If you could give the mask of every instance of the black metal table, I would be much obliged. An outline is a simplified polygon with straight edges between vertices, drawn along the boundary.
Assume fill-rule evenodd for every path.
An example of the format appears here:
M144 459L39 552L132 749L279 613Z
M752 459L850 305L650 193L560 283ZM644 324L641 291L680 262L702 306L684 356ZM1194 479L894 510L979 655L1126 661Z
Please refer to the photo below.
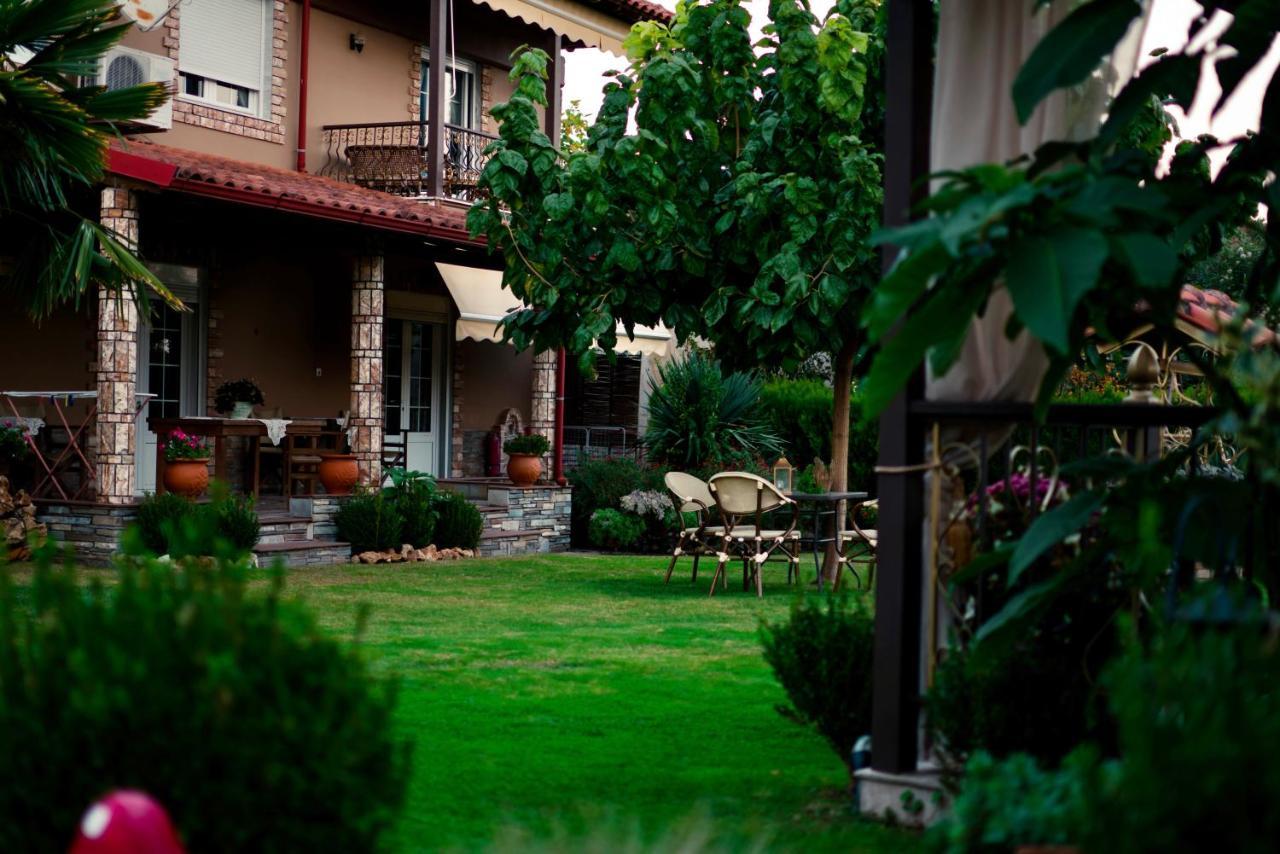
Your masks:
M789 497L800 505L801 513L810 512L813 519L812 536L809 540L813 553L816 578L820 589L822 585L822 571L821 556L825 551L825 546L836 542L839 532L838 515L840 502L860 502L869 499L869 494L864 491L847 491L843 492L809 493L791 493ZM825 516L832 521L829 536L823 536L822 521ZM811 505L806 512L805 504Z

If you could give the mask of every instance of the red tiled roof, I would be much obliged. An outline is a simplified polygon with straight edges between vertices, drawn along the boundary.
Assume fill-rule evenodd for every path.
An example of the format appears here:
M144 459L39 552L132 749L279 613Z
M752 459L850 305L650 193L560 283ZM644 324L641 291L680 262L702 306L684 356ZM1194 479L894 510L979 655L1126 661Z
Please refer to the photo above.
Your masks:
M655 21L665 24L670 24L674 18L674 12L657 3L646 0L587 0L588 4L596 7L630 23L635 23L641 21Z
M1179 320L1210 336L1217 336L1234 317L1239 307L1237 302L1224 293L1216 290L1204 290L1186 283L1182 288L1177 314ZM1246 322L1245 329L1254 346L1274 344L1276 340L1276 333L1260 323L1251 320Z
M428 235L458 242L477 243L467 236L465 210L413 200L309 174L138 140L112 141L108 172L177 191L334 220L350 222L384 230Z

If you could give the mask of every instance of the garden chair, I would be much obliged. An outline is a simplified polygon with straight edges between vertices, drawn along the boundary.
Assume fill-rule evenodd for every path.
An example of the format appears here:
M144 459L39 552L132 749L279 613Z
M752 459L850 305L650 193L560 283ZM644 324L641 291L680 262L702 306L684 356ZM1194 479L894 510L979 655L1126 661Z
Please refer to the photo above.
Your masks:
M744 569L754 578L758 597L763 595L761 567L769 557L780 551L788 557L788 584L798 574L800 533L798 529L799 505L780 491L768 480L747 472L725 472L710 478L709 487L721 514L723 550L719 553L716 574L713 578L710 595L714 595L717 580L723 578L726 588L725 565L730 558L730 549L735 549L744 560ZM766 527L765 514L788 509L790 513L789 525L784 529Z
M664 482L673 499L673 503L679 514L680 532L669 564L664 583L668 583L679 557L685 554L692 555L693 561L691 581L696 582L698 563L702 555L720 553L714 544L723 534L723 527L707 524L714 520L711 514L715 501L706 482L690 474L672 471L665 475ZM684 516L687 512L697 516L697 525L686 527Z
M878 530L859 526L857 519L860 509L878 509L878 498L855 503L849 510L849 528L841 530L837 540L837 562L833 584L833 590L839 589L842 571L847 564L860 589L870 589L873 580L877 557ZM865 587L853 564L852 558L865 555L868 559L867 579Z

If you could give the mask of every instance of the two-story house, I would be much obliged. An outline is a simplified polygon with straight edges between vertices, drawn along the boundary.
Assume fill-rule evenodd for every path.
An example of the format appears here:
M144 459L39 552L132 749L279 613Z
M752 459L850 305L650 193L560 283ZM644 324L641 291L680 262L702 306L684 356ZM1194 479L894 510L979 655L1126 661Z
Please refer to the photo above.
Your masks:
M367 481L377 481L385 436L404 442L408 467L447 477L483 474L481 436L509 409L537 431L551 432L557 396L555 353L520 353L500 342L494 321L514 305L483 245L467 236L465 214L496 127L489 110L508 96L510 56L519 45L541 46L556 58L545 119L548 134L558 140L565 51L594 46L618 53L629 26L640 20L669 20L670 12L645 0L424 0L418 4L340 0L129 0L123 7L143 20L101 63L101 80L111 87L158 79L173 85L171 102L111 147L108 182L100 191L101 221L129 240L190 311L177 311L153 301L150 318L101 296L88 311L64 309L37 326L12 304L0 313L0 390L96 390L97 422L86 438L99 503L126 504L155 486L155 437L146 426L148 417L213 415L213 391L225 380L249 376L264 390L266 413L288 417L349 415L351 444ZM646 332L627 350L665 351L666 335ZM136 415L136 393L155 395Z

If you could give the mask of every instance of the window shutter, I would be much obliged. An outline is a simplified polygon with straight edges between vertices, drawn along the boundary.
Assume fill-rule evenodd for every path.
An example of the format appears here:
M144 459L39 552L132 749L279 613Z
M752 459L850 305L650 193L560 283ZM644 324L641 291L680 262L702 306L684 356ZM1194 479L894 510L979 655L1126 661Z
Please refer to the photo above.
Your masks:
M267 10L271 0L191 0L182 5L179 21L179 65L181 71L259 91L263 90L265 75Z

